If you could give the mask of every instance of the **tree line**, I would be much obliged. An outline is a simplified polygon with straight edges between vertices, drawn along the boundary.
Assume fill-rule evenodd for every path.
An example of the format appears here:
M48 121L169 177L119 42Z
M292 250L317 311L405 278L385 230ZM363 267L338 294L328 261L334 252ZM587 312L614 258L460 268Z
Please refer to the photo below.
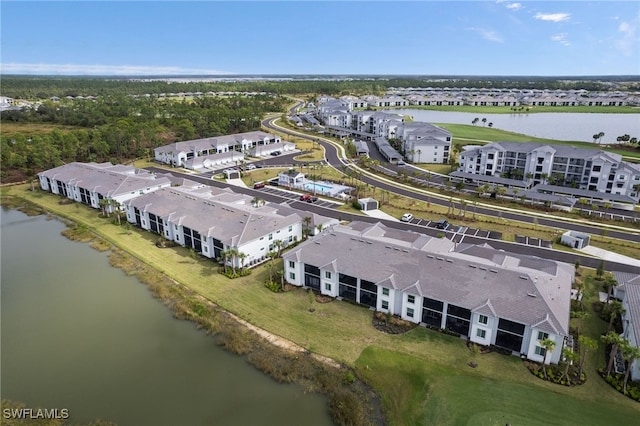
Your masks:
M3 181L22 179L43 170L74 161L109 161L116 163L150 155L153 148L179 141L259 130L262 117L267 112L283 112L290 101L282 97L266 96L245 97L241 96L200 98L189 101L162 100L155 97L134 98L122 95L101 97L94 100L62 100L58 102L45 101L38 108L15 111L3 111L0 115L2 125L17 124L16 131L11 133L3 132L0 142L0 163ZM38 129L44 123L58 128L44 134L29 129ZM70 131L61 126L72 126Z
M539 89L563 90L578 89L593 91L603 91L618 90L618 85L594 79L562 80L555 78L533 77L508 77L492 78L480 77L450 78L433 76L429 77L359 76L342 80L329 76L324 79L316 75L313 79L271 80L245 80L240 78L236 81L200 81L182 82L158 80L146 81L117 78L40 77L2 76L2 95L22 99L41 100L56 97L137 95L188 92L261 92L283 95L325 94L335 96L349 94L358 95L371 94L382 95L390 88L444 88L448 88ZM639 89L638 84L620 80L630 89Z

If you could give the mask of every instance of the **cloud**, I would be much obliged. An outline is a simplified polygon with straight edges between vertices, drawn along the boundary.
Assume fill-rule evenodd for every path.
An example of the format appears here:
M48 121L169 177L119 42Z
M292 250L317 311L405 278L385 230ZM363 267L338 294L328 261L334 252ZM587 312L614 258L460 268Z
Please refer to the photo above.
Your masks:
M535 19L544 21L559 22L566 21L570 19L570 14L566 13L542 13L538 12L534 17Z
M518 10L522 8L522 4L520 3L510 3L506 5L507 8L513 10Z
M568 34L566 33L561 33L551 36L551 40L559 43L565 46L570 46L571 44L567 39Z
M36 64L14 63L2 63L0 66L0 72L5 73L25 74L82 75L120 75L124 76L129 75L202 75L229 74L229 72L207 69L199 69L170 66L146 66L124 65L93 65L71 64Z
M504 41L502 37L497 33L494 31L481 28L469 27L471 28L467 28L467 30L475 32L479 34L486 40L499 43L503 43Z
M626 22L621 22L618 28L619 34L620 32L620 37L614 41L614 45L616 49L626 56L631 56L635 53L637 53L638 46L638 38L636 35L638 27L636 23L636 25Z

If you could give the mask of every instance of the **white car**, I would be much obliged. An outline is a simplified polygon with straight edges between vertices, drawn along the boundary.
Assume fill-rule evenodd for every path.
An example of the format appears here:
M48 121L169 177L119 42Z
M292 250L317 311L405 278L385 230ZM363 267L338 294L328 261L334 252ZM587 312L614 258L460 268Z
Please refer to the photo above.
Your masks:
M256 169L256 166L253 164L248 164L246 167L247 170L252 170Z
M405 222L409 222L413 219L413 215L410 213L406 213L401 217L401 221Z

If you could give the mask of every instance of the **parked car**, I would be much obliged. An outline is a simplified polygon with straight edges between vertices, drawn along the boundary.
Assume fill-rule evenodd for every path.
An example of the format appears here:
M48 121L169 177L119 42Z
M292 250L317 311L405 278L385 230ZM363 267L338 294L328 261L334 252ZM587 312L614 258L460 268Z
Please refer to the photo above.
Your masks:
M445 219L441 219L435 223L435 227L438 229L445 229L447 228L449 224L447 220Z
M396 165L401 166L403 166L407 164L404 161L400 160L398 161L397 161Z
M256 166L253 164L248 164L246 167L247 170L252 170L256 169Z
M302 195L301 195L299 199L301 200L299 201L308 201L311 197L312 196L308 194L304 194Z
M281 152L279 151L274 151L269 154L272 156L277 156L281 155Z
M256 182L255 184L254 182L253 188L256 189L264 188L265 187L265 183L263 182Z
M410 213L406 213L401 217L401 221L405 222L409 222L413 219L413 215Z
M318 197L312 196L311 196L305 200L309 203L314 203L318 201Z

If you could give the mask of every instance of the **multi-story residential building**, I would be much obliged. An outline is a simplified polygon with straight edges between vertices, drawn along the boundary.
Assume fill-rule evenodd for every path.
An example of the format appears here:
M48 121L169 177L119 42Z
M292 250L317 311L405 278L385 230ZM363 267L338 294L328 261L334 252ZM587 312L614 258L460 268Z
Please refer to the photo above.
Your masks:
M131 166L121 165L114 165L110 163L79 163L75 162L38 173L39 182L42 189L68 198L95 208L104 208L111 212L127 200L170 186L172 182L166 177L157 176L143 169L137 169ZM100 205L103 199L113 201L108 205Z
M533 185L548 183L560 186L570 186L590 191L629 196L637 201L640 193L640 165L624 162L620 155L593 149L586 149L563 145L547 145L531 142L522 143L514 142L497 142L482 146L471 147L459 154L459 172L479 175L498 176L522 180Z
M411 122L400 125L396 131L396 138L401 140L405 157L408 160L415 163L438 163L447 164L449 160L450 149L452 137L451 133L446 130L432 124L420 122Z
M614 296L621 300L624 310L622 317L622 321L623 331L621 336L628 341L633 347L640 348L640 275L620 272L613 272L614 277L618 283L618 286L614 288ZM640 359L635 359L629 367L631 368L630 375L632 380L640 380Z
M329 99L319 105L317 111L318 118L333 131L338 130L347 132L356 138L374 140L378 147L384 147L383 155L390 161L395 161L402 156L393 149L389 143L380 139L400 139L406 160L418 163L447 163L449 159L449 152L452 141L450 132L428 123L416 122L406 123L401 115L378 111L351 111L344 100Z
M233 248L247 256L230 260L235 267L251 266L268 258L268 253L276 248L276 241L281 241L283 248L302 238L302 215L287 209L285 214L280 214L277 206L251 202L251 197L216 188L206 187L194 190L177 188L169 188L135 198L125 203L125 207L128 221L142 228L159 234L179 244L193 249L198 253L213 259L219 259L221 251Z
M451 331L475 343L500 347L535 361L557 363L566 337L569 333L570 294L575 271L572 265L494 249L487 245L455 244L448 239L431 237L410 231L395 230L378 223L353 222L348 225L336 225L311 240L296 247L284 255L285 278L290 284L310 288L323 294L368 306L375 310L397 315L408 321ZM540 341L548 338L556 342L554 352L545 357L545 350Z
M210 161L212 165L222 162L236 162L244 159L244 153L256 156L263 156L275 151L284 151L294 149L294 144L283 142L280 137L260 131L249 132L178 142L153 149L156 161L178 167L187 167L195 158L204 157Z

